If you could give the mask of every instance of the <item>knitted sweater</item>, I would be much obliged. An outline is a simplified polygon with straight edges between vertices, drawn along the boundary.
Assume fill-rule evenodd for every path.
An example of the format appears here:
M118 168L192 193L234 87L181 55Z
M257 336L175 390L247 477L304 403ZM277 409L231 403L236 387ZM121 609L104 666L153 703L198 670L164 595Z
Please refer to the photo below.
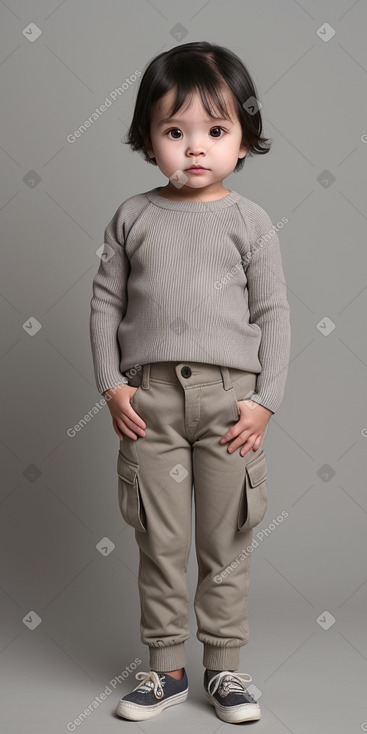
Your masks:
M131 196L120 205L104 231L104 247L92 286L93 294L90 304L90 337L97 390L101 393L114 386L128 381L128 371L147 363L164 361L209 363L257 373L256 390L250 398L275 412L283 400L290 353L290 308L288 304L278 236L269 216L262 207L234 191L216 201L176 201L164 198L157 188Z

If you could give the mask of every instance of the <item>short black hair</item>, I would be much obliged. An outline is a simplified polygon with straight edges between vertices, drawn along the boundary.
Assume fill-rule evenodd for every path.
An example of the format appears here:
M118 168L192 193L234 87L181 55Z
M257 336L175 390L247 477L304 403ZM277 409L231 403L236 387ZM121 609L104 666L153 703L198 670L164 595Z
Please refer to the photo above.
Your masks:
M258 104L249 112L243 105L252 97L258 100L254 83L247 69L239 57L227 48L207 42L202 41L180 45L160 54L151 60L145 70L140 83L131 124L124 144L129 144L133 151L140 151L147 162L157 165L155 159L148 156L145 141L150 141L151 108L161 97L172 89L176 88L176 96L169 116L176 114L195 90L199 92L204 107L210 117L216 117L218 110L225 119L231 119L222 92L225 87L229 88L243 133L242 144L248 147L247 155L264 154L269 152L272 140L262 136L262 118ZM245 158L239 158L234 171L240 171L244 164Z

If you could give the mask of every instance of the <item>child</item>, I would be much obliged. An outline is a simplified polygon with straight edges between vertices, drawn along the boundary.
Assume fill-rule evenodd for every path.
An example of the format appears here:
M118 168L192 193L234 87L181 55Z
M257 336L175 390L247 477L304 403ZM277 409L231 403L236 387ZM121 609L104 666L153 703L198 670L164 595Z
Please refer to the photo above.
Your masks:
M151 671L135 674L141 683L118 702L117 714L131 720L146 720L159 714L164 708L187 700L188 688L184 642L190 637L188 625L189 602L186 573L191 544L192 490L194 486L198 580L194 603L198 628L197 637L203 644L204 690L219 719L231 723L261 719L260 707L244 686L252 677L238 672L240 647L249 641L247 610L253 530L262 520L267 508L267 467L262 442L268 422L283 400L290 350L290 318L278 236L267 213L259 205L223 185L223 179L243 167L245 155L268 153L271 144L262 135L262 121L254 85L242 61L228 49L202 41L178 46L153 58L142 76L127 143L168 178L168 185L133 195L120 205L105 231L105 247L92 289L90 335L97 388L105 395L120 442L117 465L119 506L124 519L134 530L139 550L140 640L149 647Z

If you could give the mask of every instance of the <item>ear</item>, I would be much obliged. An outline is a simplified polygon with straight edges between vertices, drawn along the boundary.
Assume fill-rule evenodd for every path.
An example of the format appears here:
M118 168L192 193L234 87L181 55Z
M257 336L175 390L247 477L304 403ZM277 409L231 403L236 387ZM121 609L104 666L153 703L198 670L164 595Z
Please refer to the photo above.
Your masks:
M245 146L241 145L240 148L238 155L238 158L244 158L246 155L248 150L248 146Z
M155 156L155 155L150 138L146 138L145 140L144 138L144 143L147 153L150 158L154 158Z

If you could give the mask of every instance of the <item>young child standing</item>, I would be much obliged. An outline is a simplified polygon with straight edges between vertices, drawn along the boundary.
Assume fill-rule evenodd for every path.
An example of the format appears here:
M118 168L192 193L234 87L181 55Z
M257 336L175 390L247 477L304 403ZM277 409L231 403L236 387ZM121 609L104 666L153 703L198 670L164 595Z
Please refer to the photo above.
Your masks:
M267 509L267 466L262 441L269 421L283 400L290 352L290 318L278 236L269 216L259 205L223 185L224 178L243 167L245 156L268 153L270 142L262 136L262 121L253 81L241 60L227 48L205 42L195 42L176 47L153 58L142 76L127 143L168 178L168 184L132 196L120 205L105 231L105 247L92 287L90 334L97 389L106 397L120 445L117 460L119 506L124 520L134 529L140 557L138 582L141 612L140 623L141 642L149 646L150 671L135 674L140 684L118 702L117 714L131 720L149 719L189 696L184 642L189 638L188 615L187 565L191 545L192 489L195 501L195 540L198 576L194 605L198 628L197 637L203 644L204 690L219 719L231 723L260 719L260 707L245 686L252 676L239 672L240 650L249 640L247 612L253 528L261 522Z

